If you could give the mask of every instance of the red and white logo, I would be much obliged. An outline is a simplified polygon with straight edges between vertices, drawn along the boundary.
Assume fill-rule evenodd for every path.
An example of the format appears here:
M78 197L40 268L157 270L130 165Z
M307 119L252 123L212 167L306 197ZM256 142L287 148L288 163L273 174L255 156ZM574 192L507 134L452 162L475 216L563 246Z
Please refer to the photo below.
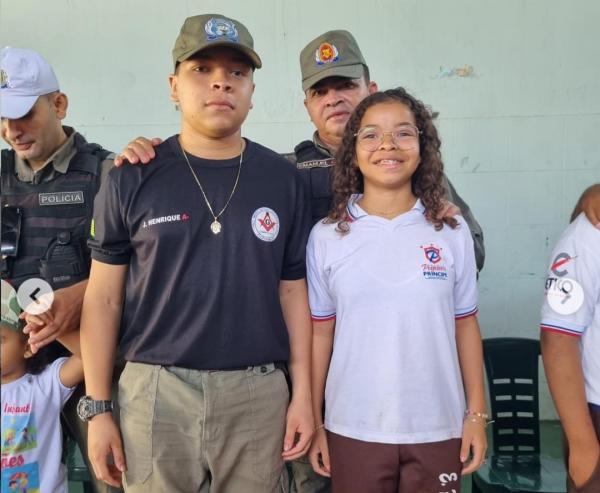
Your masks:
M442 249L437 247L432 244L429 246L421 246L426 258L430 263L435 264L439 263L442 259L441 252Z
M275 211L267 207L261 207L253 213L251 221L252 229L256 237L263 241L270 242L274 241L278 236L280 225L278 216Z
M335 62L339 59L339 52L336 46L330 43L325 42L320 45L317 49L315 53L315 60L317 65L321 65L330 63Z

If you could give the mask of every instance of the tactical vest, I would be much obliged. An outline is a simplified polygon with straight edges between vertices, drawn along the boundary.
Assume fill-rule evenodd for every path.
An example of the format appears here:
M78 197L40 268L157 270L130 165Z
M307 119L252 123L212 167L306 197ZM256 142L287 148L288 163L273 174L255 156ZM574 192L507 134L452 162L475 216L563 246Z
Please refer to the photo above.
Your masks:
M311 195L311 211L313 224L328 215L331 205L332 198L331 185L331 170L335 162L334 158L319 148L311 141L303 141L295 147L294 151L296 156L296 165L301 174L309 187Z
M93 211L93 201L99 187L102 163L110 153L95 144L90 144L79 134L74 135L74 145L77 152L71 160L66 174L60 174L51 180L37 184L26 183L18 180L15 171L15 152L3 149L1 162L2 206L9 205L20 207L22 212L21 231L17 257L8 259L7 272L3 272L3 277L9 278L15 287L31 277L42 277L55 289L71 285L89 276L90 254L87 245Z

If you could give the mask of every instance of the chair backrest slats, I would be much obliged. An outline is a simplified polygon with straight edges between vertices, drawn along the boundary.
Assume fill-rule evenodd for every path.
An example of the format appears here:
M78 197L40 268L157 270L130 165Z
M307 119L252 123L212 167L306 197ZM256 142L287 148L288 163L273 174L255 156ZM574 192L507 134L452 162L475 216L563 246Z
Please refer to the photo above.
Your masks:
M483 340L485 366L490 395L493 424L493 450L495 454L540 454L538 370L538 363L540 352L539 340L516 338L493 338Z

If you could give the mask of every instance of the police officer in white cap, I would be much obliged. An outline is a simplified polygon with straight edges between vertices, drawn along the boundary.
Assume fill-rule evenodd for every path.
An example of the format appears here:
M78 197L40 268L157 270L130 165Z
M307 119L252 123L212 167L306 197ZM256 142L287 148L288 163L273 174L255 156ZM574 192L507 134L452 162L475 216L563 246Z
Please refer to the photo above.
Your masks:
M54 302L48 311L39 315L28 315L24 331L29 334L32 351L45 350L53 357L59 356L58 344L52 342L62 334L79 328L81 306L89 272L90 256L86 243L89 231L94 197L99 187L101 178L113 165L112 154L95 144L88 143L82 135L61 122L67 116L68 98L60 89L58 81L50 64L34 50L5 47L0 54L0 99L1 137L11 147L1 152L2 276L17 287L29 279L40 278L49 283L54 290ZM70 402L74 407L71 414L69 402L65 408L69 427L85 453L85 426L75 417L74 406L79 396L75 395ZM107 490L99 481L97 491Z

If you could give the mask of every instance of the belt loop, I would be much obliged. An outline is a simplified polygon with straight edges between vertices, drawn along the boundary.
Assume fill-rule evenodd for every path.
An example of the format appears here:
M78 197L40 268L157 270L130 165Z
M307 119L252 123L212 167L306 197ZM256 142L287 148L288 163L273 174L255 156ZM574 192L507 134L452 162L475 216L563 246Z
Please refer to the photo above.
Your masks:
M266 363L258 365L253 366L253 373L257 375L264 375L272 373L275 369L275 364L271 362L272 363Z

